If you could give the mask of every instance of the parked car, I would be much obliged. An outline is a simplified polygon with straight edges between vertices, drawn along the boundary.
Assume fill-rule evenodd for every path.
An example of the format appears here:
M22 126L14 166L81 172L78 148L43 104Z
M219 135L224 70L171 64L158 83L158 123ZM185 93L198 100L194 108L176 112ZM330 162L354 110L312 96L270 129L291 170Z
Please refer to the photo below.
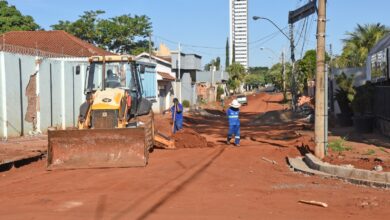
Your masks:
M265 85L265 92L275 92L275 86L273 84L269 83Z
M246 96L244 95L238 95L237 97L237 101L242 105L248 105L248 101Z

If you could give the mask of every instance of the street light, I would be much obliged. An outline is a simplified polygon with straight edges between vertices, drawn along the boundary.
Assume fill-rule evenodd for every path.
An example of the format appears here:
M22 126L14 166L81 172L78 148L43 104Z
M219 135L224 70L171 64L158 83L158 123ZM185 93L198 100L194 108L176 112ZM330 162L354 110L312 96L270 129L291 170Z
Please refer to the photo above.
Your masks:
M289 37L284 33L282 29L271 20L265 17L253 16L253 20L257 20L262 19L266 20L273 24L288 40L291 40L290 37Z
M271 20L265 17L255 16L253 16L253 20L257 21L255 20L263 19L268 21L273 25L290 41L291 57L291 64L292 62L291 70L292 74L291 75L291 82L292 104L293 111L295 111L297 107L297 98L295 72L295 56L294 52L295 48L294 44L292 28L292 23L290 26L290 33L291 37L287 36L285 32L277 25Z

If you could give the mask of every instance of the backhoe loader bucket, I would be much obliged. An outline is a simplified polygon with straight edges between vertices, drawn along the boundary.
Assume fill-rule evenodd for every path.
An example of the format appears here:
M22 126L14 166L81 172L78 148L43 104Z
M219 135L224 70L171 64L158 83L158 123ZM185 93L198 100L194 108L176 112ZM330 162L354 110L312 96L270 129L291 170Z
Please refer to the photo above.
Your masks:
M104 129L69 130L62 130L48 131L48 157L47 170L62 169L97 168L124 167L134 167L145 166L148 160L149 148L154 143L147 143L149 138L145 138L145 128L139 126L138 128Z

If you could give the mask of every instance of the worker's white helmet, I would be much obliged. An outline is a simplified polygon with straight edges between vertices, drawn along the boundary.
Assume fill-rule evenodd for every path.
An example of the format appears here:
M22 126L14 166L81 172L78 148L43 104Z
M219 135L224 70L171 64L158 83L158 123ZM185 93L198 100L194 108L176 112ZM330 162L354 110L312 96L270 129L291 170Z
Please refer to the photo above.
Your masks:
M234 99L230 105L231 107L236 108L240 108L241 106L241 105L238 101L237 99Z

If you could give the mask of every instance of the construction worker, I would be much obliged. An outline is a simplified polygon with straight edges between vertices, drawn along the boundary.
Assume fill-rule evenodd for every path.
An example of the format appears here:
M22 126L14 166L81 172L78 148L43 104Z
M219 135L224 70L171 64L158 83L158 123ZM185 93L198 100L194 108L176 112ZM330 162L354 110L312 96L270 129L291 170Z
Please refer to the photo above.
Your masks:
M173 105L171 108L172 117L173 125L173 133L176 133L177 131L182 129L183 123L183 107L179 102L177 98L174 98L173 101L174 104Z
M119 78L117 74L114 74L113 70L109 69L108 71L107 69L107 73L106 86L108 88L115 88L120 87L120 83Z
M221 94L220 97L221 105L224 112L225 109L225 95L223 94Z
M235 143L234 141L235 146L240 146L240 126L239 113L239 109L241 106L237 99L234 99L230 105L230 107L227 111L227 115L229 124L229 129L227 139L227 143L229 146L230 142L230 141L234 134Z

